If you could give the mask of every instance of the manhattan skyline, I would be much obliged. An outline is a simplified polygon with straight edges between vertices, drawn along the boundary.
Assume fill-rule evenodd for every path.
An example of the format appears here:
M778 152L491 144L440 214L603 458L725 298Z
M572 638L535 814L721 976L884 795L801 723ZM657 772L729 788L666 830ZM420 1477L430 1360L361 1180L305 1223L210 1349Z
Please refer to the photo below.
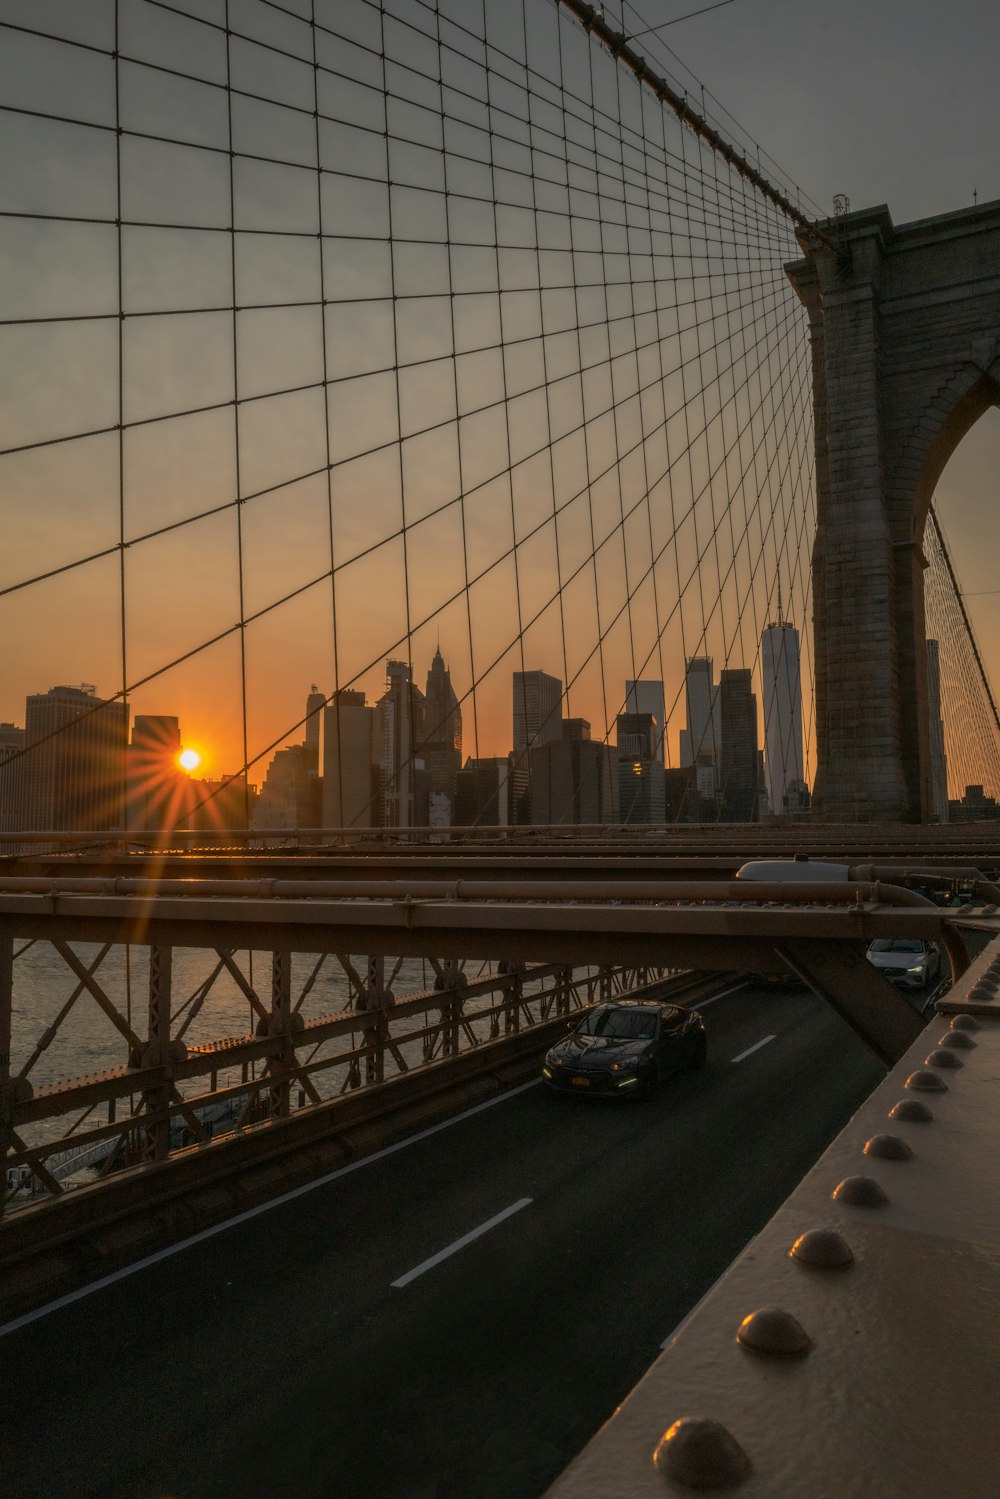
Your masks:
M785 226L740 229L732 267L714 250L709 227L729 211L731 186L685 155L679 133L657 123L635 147L632 84L614 101L615 67L595 52L594 100L642 159L628 235L620 222L626 175L590 139L519 143L520 115L576 105L543 78L580 65L580 31L539 4L529 72L509 64L511 98L433 120L412 64L424 43L392 21L384 38L398 96L385 106L371 7L354 6L342 40L326 34L318 76L306 69L310 29L291 17L276 22L289 60L282 73L236 4L235 109L227 122L217 108L226 50L209 5L197 18L130 6L114 66L108 6L94 5L57 39L5 31L6 171L0 203L4 377L0 499L5 536L0 627L17 644L0 675L0 720L19 721L25 697L52 684L97 680L139 714L178 713L210 776L243 766L259 782L274 751L299 735L301 680L378 694L385 659L427 660L440 634L463 692L470 753L504 752L509 674L541 666L564 681L567 713L611 731L629 679L663 681L669 736L683 726L684 660L700 654L729 669L753 669L779 571L802 638L804 733L810 762L809 395L801 319L779 265L797 252ZM892 42L897 80L851 53L852 27L873 24L852 0L839 25L776 0L694 19L666 36L710 89L822 204L846 190L854 207L887 200L897 222L998 193L976 93L998 20L990 7L968 2L946 20L931 6L886 0L876 32ZM959 448L939 483L939 505L992 674L1000 619L975 525L995 496L995 414L990 412ZM461 7L447 3L438 86L478 99L501 60L502 7L487 6L487 45L460 39ZM941 72L967 125L959 186L954 150L919 110L917 83ZM719 336L692 335L690 307L705 291ZM831 129L845 76L854 105L844 142ZM818 48L850 71L805 69ZM684 69L651 38L650 58ZM643 17L626 5L625 30L643 29Z

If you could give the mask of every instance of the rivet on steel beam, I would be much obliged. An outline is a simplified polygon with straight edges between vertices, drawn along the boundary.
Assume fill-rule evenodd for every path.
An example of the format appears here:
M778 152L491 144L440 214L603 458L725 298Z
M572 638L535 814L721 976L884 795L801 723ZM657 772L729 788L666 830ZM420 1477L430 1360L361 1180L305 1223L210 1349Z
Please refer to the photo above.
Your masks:
M806 1232L793 1242L789 1255L800 1263L819 1268L845 1268L854 1262L854 1256L850 1247L841 1235L832 1229L814 1229Z
M751 1472L750 1459L730 1432L718 1422L709 1418L681 1417L669 1427L654 1452L653 1459L658 1469L670 1480L679 1486L694 1489L729 1488L740 1484Z
M929 1108L921 1101L916 1099L906 1099L898 1101L889 1112L888 1118L910 1122L929 1122L933 1121L933 1115Z
M912 1158L913 1153L911 1148L904 1140L897 1136L889 1134L877 1134L869 1139L863 1148L863 1155L890 1160L907 1160Z
M871 1178L860 1176L851 1176L842 1180L833 1191L832 1196L834 1200L855 1206L868 1207L880 1207L888 1204L888 1198L879 1183Z
M812 1340L794 1316L780 1308L760 1308L744 1318L737 1333L737 1340L741 1346L755 1353L781 1357L804 1357L812 1348Z
M967 1014L961 1013L952 1017L950 1021L950 1029L957 1031L976 1031L981 1028L980 1024L975 1018Z
M975 1049L977 1043L963 1030L948 1030L939 1040L938 1045L943 1048L960 1050Z
M956 1070L964 1065L961 1059L948 1050L936 1048L925 1058L925 1066Z
M948 1086L938 1074L928 1070L920 1069L911 1074L906 1080L905 1088L918 1091L946 1091Z

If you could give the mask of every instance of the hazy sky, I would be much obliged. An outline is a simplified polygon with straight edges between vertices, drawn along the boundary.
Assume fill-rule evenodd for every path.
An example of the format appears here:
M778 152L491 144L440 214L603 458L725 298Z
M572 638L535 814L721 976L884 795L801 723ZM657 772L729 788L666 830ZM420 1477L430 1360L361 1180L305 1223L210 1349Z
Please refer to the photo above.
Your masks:
M1000 199L1000 6L988 0L844 0L733 0L731 4L660 32L660 37L801 187L828 209L836 193L846 193L854 210L886 203L896 225L970 206L976 189L979 203ZM955 453L938 486L936 503L995 688L1000 685L1000 596L979 593L997 588L996 559L981 537L993 534L1000 498L1000 413L995 408L976 425ZM643 0L638 7L648 27L699 7L679 0ZM625 30L641 30L635 6L625 5ZM620 18L621 6L613 3L605 11Z
M466 752L501 753L510 745L510 673L538 666L574 682L568 706L602 733L622 705L625 676L665 675L668 703L678 694L685 653L751 666L781 571L786 609L803 622L808 417L802 319L778 269L791 248L786 226L744 199L645 104L628 225L615 204L615 170L592 174L593 131L571 119L569 182L550 166L566 124L554 82L562 65L572 88L637 127L636 87L564 20L560 56L549 0L530 0L525 12L542 135L533 155L518 140L518 66L493 57L494 154L491 178L481 50L461 28L483 16L482 0L441 0L451 119L441 135L437 88L411 70L438 66L433 10L409 0L388 0L385 21L367 0L317 0L317 16L345 38L323 36L314 80L308 0L285 0L288 17L254 0L233 0L230 57L219 25L222 0L175 0L191 20L145 0L120 0L121 289L117 273L114 68L111 0L0 0L0 19L91 44L90 51L12 31L0 32L0 189L0 268L0 317L74 320L1 326L0 449L93 431L99 434L0 457L1 589L93 553L87 565L0 597L0 632L17 645L0 674L0 718L22 722L24 695L64 681L120 688L123 621L129 684L220 638L130 695L134 712L177 712L212 775L239 766L244 700L251 759L303 713L307 688L357 680L373 696L410 623L416 679L421 681L439 638L459 693L496 661L465 715ZM825 208L842 191L856 209L885 201L897 223L1000 196L995 154L1000 8L882 0L822 7L783 0L736 0L664 33L664 39L794 181ZM967 590L991 587L990 563L970 539L991 516L1000 462L1000 424L990 414L965 441L940 483L940 512ZM522 7L511 0L486 0L487 34L501 52L520 54ZM969 599L994 675L1000 679L1000 596ZM623 19L630 34L696 6L647 0ZM696 187L701 227L688 238L678 203ZM714 540L727 501L737 496L727 547ZM87 225L31 216L55 213L101 220ZM606 155L621 138L617 129L596 141ZM124 611L118 544L126 537ZM228 131L238 154L229 180Z

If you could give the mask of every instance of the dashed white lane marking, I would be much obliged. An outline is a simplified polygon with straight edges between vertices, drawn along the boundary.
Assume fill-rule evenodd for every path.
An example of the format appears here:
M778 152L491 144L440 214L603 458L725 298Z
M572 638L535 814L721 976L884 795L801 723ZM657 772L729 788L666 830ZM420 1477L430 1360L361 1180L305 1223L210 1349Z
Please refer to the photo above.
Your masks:
M403 1288L423 1274L456 1253L464 1247L482 1236L530 1204L533 1199L523 1198L513 1204L403 1275L391 1283L393 1288Z
M317 1189L342 1176L363 1168L416 1143L540 1084L541 1079L535 1079L425 1130L268 1201L154 1253L0 1326L0 1338L49 1314L85 1298L109 1285L131 1276L188 1248ZM732 988L698 1003L692 1008L701 1009L745 986L744 980Z
M705 1008L719 1000L728 996L747 986L747 980L742 980L730 988L712 996L691 1006L691 1008L698 1010Z
M731 1059L731 1063L739 1063L775 1039L776 1035L772 1034L767 1036L736 1056Z
M506 1101L541 1084L541 1078L536 1078L391 1145L348 1164L209 1228L201 1231L29 1312L0 1326L0 1338L51 1313L85 1298L109 1285L135 1274L184 1250L307 1194L339 1178L364 1168Z

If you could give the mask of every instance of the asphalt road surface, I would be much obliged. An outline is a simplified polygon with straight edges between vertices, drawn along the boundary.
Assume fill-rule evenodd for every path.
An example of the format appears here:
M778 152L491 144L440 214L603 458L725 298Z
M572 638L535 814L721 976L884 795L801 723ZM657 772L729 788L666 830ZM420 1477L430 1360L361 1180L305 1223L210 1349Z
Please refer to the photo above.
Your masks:
M805 991L747 989L707 1003L708 1067L669 1082L647 1103L599 1102L551 1094L534 1084L397 1146L322 1184L0 1336L0 1490L12 1499L536 1499L626 1395L672 1330L773 1212L883 1074L869 1052L821 1001Z

